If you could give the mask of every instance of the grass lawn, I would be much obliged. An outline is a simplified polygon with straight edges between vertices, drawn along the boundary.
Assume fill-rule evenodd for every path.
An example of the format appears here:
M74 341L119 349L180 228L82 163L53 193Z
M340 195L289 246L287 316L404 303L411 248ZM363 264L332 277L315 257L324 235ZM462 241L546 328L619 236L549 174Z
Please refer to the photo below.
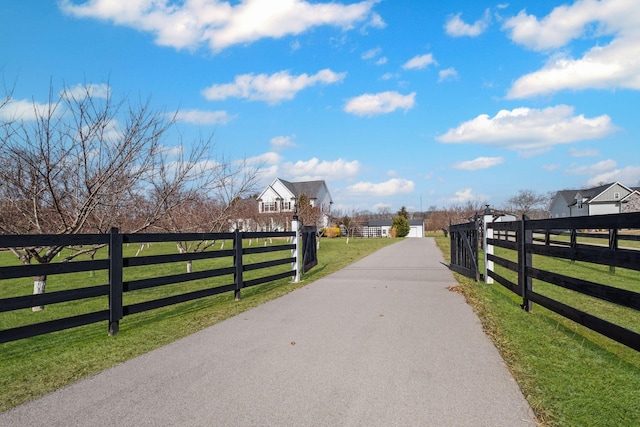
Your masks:
M549 426L640 426L640 353L626 347L587 329L535 304L531 314L519 308L522 299L498 284L487 285L456 274L467 300L478 314L485 329L496 345L541 422ZM640 273L621 269L611 274L607 268L560 260L544 260L534 257L533 265L565 274L640 292ZM616 309L607 303L596 304L593 299L566 292L550 285L534 282L534 290L573 305L636 331L640 331L640 314L635 310ZM445 258L449 258L449 239L439 235L436 240ZM507 277L506 270L499 273Z
M395 239L350 239L348 246L345 239L322 239L318 253L318 265L305 275L301 283L295 284L286 279L244 289L241 301L235 302L232 292L125 317L120 324L120 332L114 337L107 337L107 322L103 322L4 344L0 344L0 412L40 396L183 337L292 291L311 282L347 266L383 247L399 241ZM107 303L104 296L78 304L66 303L47 306L42 312L32 313L29 309L16 312L0 313L0 329L32 323L34 316L39 316L38 321L105 308ZM47 290L58 290L106 283L106 272L84 272L57 278L52 276L48 279ZM194 281L186 284L166 286L135 292L126 303L155 298L174 293L195 290L208 285L206 281ZM29 279L18 281L8 280L0 281L0 299L23 294L33 289ZM159 268L170 268L165 273L174 274L183 273L186 269L184 262L173 265L148 267L125 274L125 281L146 277L152 269L157 276ZM164 247L160 244L154 244L140 255L172 250L175 254L175 245ZM0 265L17 265L15 257L6 252L0 254ZM196 260L194 270L213 267ZM125 249L125 256L133 256L138 247ZM229 279L222 277L219 284L230 283ZM274 274L279 271L263 271L261 275ZM256 254L250 262L257 262L261 260ZM288 256L280 252L279 259ZM97 259L105 254L97 254Z

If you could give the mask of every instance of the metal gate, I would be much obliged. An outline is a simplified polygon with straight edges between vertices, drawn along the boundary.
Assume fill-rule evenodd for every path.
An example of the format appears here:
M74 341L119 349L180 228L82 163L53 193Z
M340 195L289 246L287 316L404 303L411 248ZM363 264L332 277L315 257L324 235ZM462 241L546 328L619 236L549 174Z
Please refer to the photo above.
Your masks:
M317 265L317 245L316 247L317 230L317 226L303 226L301 230L302 244L303 255L302 258L302 274L306 273L312 268Z
M450 251L450 268L455 271L466 276L473 278L477 281L480 280L480 275L478 262L479 225L477 216L474 221L467 223L454 225L450 225L450 240L451 244Z

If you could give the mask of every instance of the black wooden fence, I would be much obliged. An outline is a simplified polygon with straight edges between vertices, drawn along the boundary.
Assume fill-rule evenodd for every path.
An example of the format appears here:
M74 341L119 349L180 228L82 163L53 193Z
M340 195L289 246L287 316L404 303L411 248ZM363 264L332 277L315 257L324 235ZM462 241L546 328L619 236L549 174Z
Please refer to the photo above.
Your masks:
M232 291L238 300L241 289L297 275L295 268L246 280L243 276L245 272L258 270L295 263L297 247L291 238L296 236L296 232L251 232L168 234L120 234L116 228L108 234L57 235L0 235L0 248L63 246L72 247L97 245L108 246L109 254L107 259L0 267L0 286L3 279L15 279L83 272L108 271L109 283L79 288L48 292L43 294L14 296L0 299L0 314L33 307L80 301L97 297L108 298L108 308L101 310L0 330L0 343L21 339L107 320L110 336L118 332L120 322L124 317L133 314ZM123 244L145 244L158 242L214 241L233 240L233 248L198 252L129 257L123 257ZM228 266L201 271L157 276L131 281L124 280L125 267L155 266L159 269L165 264L228 257ZM208 282L206 287L184 293L158 297L142 302L123 304L123 296L136 291L203 279L217 278L229 281L225 284ZM288 250L287 256L265 261L249 263L243 261L244 256ZM259 239L280 238L281 245L243 247L243 239ZM223 277L233 277L232 281Z
M480 275L478 257L479 231L480 225L477 216L473 221L462 224L450 225L449 230L450 239L451 243L450 248L450 268L455 271L466 276L474 278L476 281L480 280Z
M525 217L522 221L487 223L487 245L508 249L516 253L517 257L487 255L487 260L517 274L517 282L511 281L491 270L487 270L487 276L522 297L522 307L529 311L533 302L640 352L640 334L617 324L588 313L584 309L579 309L537 292L533 285L533 279L571 291L573 295L581 294L614 304L619 307L634 310L635 326L640 325L640 316L635 317L640 309L640 293L630 290L565 275L541 267L543 259L560 259L609 266L611 275L615 277L615 267L640 271L640 245L625 242L640 242L640 235L636 234L640 228L640 212L623 214L537 220L529 220ZM603 281L613 280L603 272L591 274L593 281L605 276ZM601 230L586 233L581 230Z
M312 268L317 265L318 261L317 256L317 226L303 226L301 229L301 236L303 244L302 265L301 272L303 274L307 272Z

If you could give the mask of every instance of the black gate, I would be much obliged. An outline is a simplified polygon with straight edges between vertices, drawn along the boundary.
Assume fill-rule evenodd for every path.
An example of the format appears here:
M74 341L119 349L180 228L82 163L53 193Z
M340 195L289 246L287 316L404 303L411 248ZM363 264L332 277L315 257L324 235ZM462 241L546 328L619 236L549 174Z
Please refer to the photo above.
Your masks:
M301 271L303 274L307 272L312 268L317 265L317 252L316 248L317 226L303 226L301 230L303 255L302 258L303 263Z
M480 280L480 275L478 263L479 224L479 223L477 217L474 221L467 223L454 225L450 225L450 240L451 244L450 251L451 259L450 264L450 268L455 271L466 276L473 278L477 281Z

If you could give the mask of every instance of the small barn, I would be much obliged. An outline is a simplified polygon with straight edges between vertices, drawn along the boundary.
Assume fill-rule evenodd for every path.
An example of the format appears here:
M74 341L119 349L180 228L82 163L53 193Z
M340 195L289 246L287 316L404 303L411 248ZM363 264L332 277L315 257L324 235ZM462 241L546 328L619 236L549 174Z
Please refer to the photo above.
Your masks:
M390 237L390 232L393 220L385 219L374 219L366 222L362 228L362 237ZM410 226L410 230L407 237L418 238L424 237L424 219L412 219L408 221Z

